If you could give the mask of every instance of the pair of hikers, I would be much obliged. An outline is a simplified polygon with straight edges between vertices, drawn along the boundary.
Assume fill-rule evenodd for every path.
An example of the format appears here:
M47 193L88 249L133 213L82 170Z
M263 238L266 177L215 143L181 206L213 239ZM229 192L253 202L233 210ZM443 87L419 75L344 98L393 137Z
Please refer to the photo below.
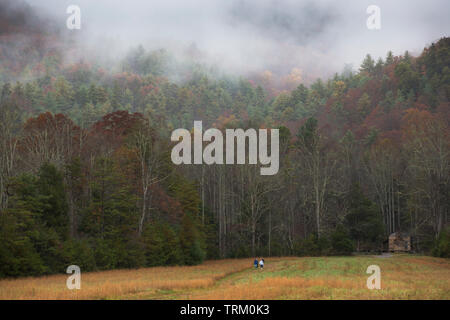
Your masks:
M258 268L258 264L259 264L260 269L263 269L264 267L264 260L262 257L259 261L259 263L258 263L258 259L256 258L255 258L254 262L254 266L256 270Z

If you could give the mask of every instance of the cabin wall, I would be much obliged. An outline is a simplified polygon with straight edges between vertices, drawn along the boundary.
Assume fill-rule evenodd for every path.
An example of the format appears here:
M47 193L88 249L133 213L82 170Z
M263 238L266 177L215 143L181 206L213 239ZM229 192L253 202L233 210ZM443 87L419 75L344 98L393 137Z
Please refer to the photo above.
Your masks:
M406 237L402 237L395 235L391 235L389 238L389 251L392 252L410 252L411 250L411 238L410 236Z

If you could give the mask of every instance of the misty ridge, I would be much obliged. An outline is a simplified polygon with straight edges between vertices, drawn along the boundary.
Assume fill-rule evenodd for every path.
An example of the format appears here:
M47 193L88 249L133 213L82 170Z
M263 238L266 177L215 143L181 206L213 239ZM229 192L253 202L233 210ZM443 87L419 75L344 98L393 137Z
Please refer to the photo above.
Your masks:
M289 62L283 57L264 57L264 58L240 56L239 48L240 44L232 44L232 50L237 50L233 57L225 57L223 53L213 52L214 47L203 46L199 48L198 39L182 41L171 41L170 37L162 43L157 39L148 40L143 34L136 36L135 41L124 41L125 38L147 31L145 27L134 26L131 30L125 28L126 34L124 38L109 36L122 29L117 27L111 31L104 30L97 24L83 21L83 29L78 31L70 31L65 28L65 20L67 16L62 9L57 15L37 5L33 6L24 1L1 0L0 4L1 12L1 45L4 58L13 60L19 56L18 51L31 51L24 62L29 64L42 58L47 54L57 51L59 58L67 65L80 62L88 62L115 72L127 71L143 75L148 74L169 76L172 80L180 80L186 72L190 72L194 65L213 76L218 76L226 71L227 75L250 75L260 73L269 69L277 74L286 75L292 72L301 78L301 71L294 61ZM264 36L270 41L295 42L305 45L314 33L319 33L327 24L326 19L331 17L316 13L318 9L308 4L307 13L314 12L320 18L309 29L305 30L309 23L301 22L291 13L278 9L272 13L267 12L271 8L263 7L255 14L247 3L233 2L226 10L223 20L223 24L239 30L253 27L256 36ZM126 24L130 23L130 17L125 17ZM16 61L16 68L20 68L20 61ZM319 74L323 71L316 69L314 73ZM268 25L264 26L265 21L269 21ZM27 78L17 77L23 81Z
M16 60L13 64L13 73L8 80L27 80L27 75L19 73L26 63L32 68L32 62L56 52L63 65L69 65L80 62L92 64L113 73L127 71L139 74L150 74L166 76L174 82L186 80L196 68L214 77L231 76L238 77L242 76L260 83L268 80L273 88L293 90L299 83L311 84L318 78L328 78L337 73L356 70L367 52L376 57L384 57L387 51L393 50L394 54L402 54L407 50L414 55L420 53L424 46L444 35L442 23L445 19L436 19L444 10L429 9L399 1L396 6L380 0L383 13L383 28L377 33L366 29L366 1L349 1L344 5L330 1L245 1L241 0L225 1L152 1L148 3L133 0L124 5L117 1L79 1L82 17L82 30L67 30L66 25L66 9L69 3L51 0L37 1L33 0L21 1L0 0L0 45L4 59ZM405 19L403 12L414 19L416 15L430 16L434 19L411 24L411 18ZM392 38L402 32L401 41L392 42ZM21 62L15 52L26 52ZM415 28L422 30L413 36L408 32ZM449 6L442 1L431 1L440 3L444 7ZM396 29L389 28L395 22Z

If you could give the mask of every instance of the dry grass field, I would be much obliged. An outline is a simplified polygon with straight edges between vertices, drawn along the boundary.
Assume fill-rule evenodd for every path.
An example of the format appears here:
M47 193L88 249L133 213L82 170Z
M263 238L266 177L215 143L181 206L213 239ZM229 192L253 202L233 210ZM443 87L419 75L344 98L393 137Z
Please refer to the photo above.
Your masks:
M429 257L409 255L395 255L391 257L362 256L352 257L334 257L268 258L264 270L256 270L252 268L252 259L209 261L199 266L185 267L160 267L131 270L119 270L99 272L81 273L81 290L67 290L66 285L67 275L56 275L44 277L0 280L0 299L223 299L227 300L240 299L446 299L450 299L450 260ZM372 263L381 267L381 290L369 290L366 286L367 277L366 270Z

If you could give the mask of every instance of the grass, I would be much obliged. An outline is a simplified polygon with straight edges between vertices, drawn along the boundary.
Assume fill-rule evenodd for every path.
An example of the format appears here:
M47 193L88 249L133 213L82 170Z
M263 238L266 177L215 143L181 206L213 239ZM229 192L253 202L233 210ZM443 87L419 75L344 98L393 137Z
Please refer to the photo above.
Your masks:
M67 275L56 275L44 277L0 280L0 299L223 299L227 300L242 299L428 299L450 299L450 260L429 257L409 255L395 255L388 258L381 258L373 256L337 257L267 258L264 270L255 270L252 266L252 259L208 261L199 266L186 267L162 267L82 273L81 290L67 290L66 285ZM366 281L369 276L366 272L367 267L373 264L380 266L381 272L381 290L367 290Z

